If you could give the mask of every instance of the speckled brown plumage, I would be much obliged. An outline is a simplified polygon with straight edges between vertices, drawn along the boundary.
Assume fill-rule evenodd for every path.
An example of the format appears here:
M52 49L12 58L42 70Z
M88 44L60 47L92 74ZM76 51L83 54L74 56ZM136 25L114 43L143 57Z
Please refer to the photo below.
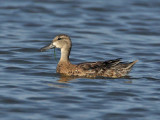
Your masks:
M99 76L117 78L122 77L127 75L130 71L132 67L137 61L138 60L128 63L121 62L121 59L110 60L106 61L88 62L82 63L75 65L70 63L69 58L71 48L72 44L70 39L69 36L68 36L64 34L59 34L61 35L56 36L53 40L51 44L47 46L42 48L41 51L45 51L46 50L54 47L62 49L61 50L61 57L59 62L57 66L57 73L60 73L67 76L74 76L91 77L95 77Z

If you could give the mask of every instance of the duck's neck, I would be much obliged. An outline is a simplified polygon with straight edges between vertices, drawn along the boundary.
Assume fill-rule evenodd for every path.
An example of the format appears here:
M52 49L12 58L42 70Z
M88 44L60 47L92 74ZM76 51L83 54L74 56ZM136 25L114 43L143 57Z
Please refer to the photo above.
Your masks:
M59 63L63 62L67 62L68 64L69 60L70 50L72 49L69 48L62 48L61 51L61 57Z

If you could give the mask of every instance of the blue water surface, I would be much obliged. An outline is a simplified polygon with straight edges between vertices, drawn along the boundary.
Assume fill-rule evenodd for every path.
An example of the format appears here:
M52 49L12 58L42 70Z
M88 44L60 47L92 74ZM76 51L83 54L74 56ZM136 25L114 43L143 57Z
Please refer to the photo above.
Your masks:
M0 119L3 120L160 120L160 115L160 46L160 0L154 0L96 0L22 0L1 0L0 3L0 75ZM71 37L73 45L70 58L71 62L75 64L83 62L107 60L118 58L123 58L123 61L132 61L138 59L139 61L134 67L128 77L116 79L104 78L91 79L87 78L83 78L63 77L56 73L56 68L57 62L54 58L53 50L42 53L37 50L48 44L56 35L61 33L69 35ZM58 60L60 56L60 51L56 49L56 56Z

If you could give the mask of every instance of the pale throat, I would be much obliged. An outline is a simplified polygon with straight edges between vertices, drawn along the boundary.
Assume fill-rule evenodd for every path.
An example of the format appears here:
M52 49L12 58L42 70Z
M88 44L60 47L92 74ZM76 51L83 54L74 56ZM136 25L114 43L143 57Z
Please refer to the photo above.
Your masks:
M72 49L68 48L65 47L61 49L61 55L60 62L63 62L61 61L65 62L69 62L69 60L70 50Z

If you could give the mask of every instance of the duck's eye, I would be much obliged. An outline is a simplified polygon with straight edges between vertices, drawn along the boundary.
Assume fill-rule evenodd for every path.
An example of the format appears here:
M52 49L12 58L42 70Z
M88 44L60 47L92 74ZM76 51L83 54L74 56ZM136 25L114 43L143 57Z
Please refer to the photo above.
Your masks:
M58 40L61 40L61 38L58 38Z

